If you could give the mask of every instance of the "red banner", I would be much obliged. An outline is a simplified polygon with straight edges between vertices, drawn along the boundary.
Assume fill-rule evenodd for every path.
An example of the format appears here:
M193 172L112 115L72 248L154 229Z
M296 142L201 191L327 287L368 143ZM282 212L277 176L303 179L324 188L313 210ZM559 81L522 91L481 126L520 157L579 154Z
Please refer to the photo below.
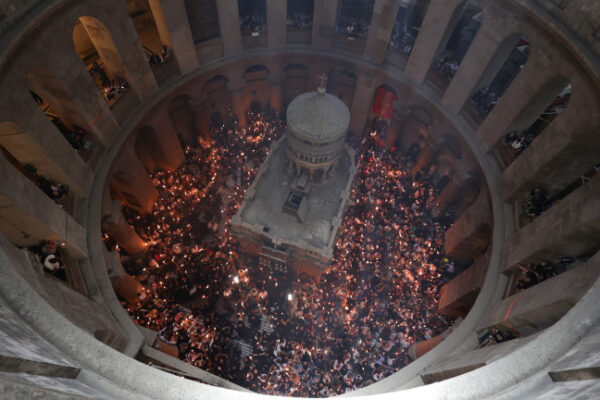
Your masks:
M376 114L387 120L392 120L394 111L393 103L397 98L396 94L392 90L382 87L377 90L375 101L373 106L372 111Z

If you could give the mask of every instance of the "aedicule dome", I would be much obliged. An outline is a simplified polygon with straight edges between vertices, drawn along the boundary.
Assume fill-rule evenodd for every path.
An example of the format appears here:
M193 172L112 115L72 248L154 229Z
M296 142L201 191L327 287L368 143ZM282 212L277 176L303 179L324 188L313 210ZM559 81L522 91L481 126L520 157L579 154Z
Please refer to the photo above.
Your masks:
M348 108L340 99L328 93L308 92L298 96L289 104L287 112L287 122L290 133L302 140L309 141L316 144L331 142L345 135L349 125L350 115Z

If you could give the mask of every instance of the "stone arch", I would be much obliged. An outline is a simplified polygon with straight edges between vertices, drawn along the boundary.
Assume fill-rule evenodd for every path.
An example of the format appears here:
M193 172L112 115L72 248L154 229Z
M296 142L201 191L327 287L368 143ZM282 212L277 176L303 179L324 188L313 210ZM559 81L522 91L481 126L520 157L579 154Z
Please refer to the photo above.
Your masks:
M152 172L158 168L171 169L164 150L154 128L146 125L139 129L136 135L134 149L137 156L148 172Z
M531 128L534 123L550 108L559 104L563 106L563 108L567 106L570 95L570 82L569 78L562 76L555 76L547 81L531 98L528 103L512 122L508 131L523 130Z
M73 28L73 43L76 52L90 73L93 74L96 84L104 97L109 101L109 96L106 91L102 90L109 82L120 78L125 80L128 86L132 79L116 47L109 30L106 27L99 19L89 16L80 16L75 24Z
M270 93L269 78L271 74L270 70L266 66L257 64L247 68L242 75L243 81L244 79L243 98L244 104L246 109L250 109L250 105L255 101L259 102L261 106L261 109L266 109L268 104L270 103Z
M489 89L494 93L496 98L501 97L527 62L529 55L529 42L527 36L519 31L506 36L496 49L494 54L481 75L471 94L472 100L476 103L487 102L486 99L480 99L476 97L484 89ZM495 103L481 109L485 114L489 113L495 104Z
M309 72L307 67L303 64L298 63L294 63L284 67L285 78L283 84L283 98L284 104L288 104L298 95L308 91Z
M26 172L25 166L29 165L35 168L36 172L48 179L69 184L73 181L48 155L37 141L33 138L19 125L11 121L2 121L0 124L0 150L7 155L7 160L27 176L31 178ZM80 194L79 188L75 185L69 185Z
M227 116L227 108L232 104L231 95L228 87L229 79L222 75L217 75L207 80L203 87L203 91L206 95L207 108L210 115L218 113L222 116Z
M436 87L444 93L478 32L483 20L483 11L481 7L468 1L463 1L455 8L437 49L428 73L427 79Z
M339 65L330 70L327 82L327 91L341 99L351 110L352 104L357 81L357 76L353 70L343 65Z
M217 38L220 36L220 28L218 14L217 4L216 0L184 0L187 16L194 43L198 43Z
M39 64L32 67L27 76L30 91L34 99L48 118L57 128L71 145L84 159L91 154L91 151L95 145L101 144L101 141L96 136L91 134L94 130L83 116L70 95L66 90L62 84L48 67Z
M418 0L407 4L400 4L388 46L390 50L397 52L407 58L410 54L419 32L421 26L424 20L426 12L429 6L430 0Z
M195 143L197 135L197 128L191 104L191 97L185 94L183 94L174 98L169 104L169 114L172 124L180 139L183 143L190 144Z
M442 135L442 139L440 143L440 152L445 152L450 154L457 160L462 159L462 153L463 153L461 144L459 140L455 136L450 134Z

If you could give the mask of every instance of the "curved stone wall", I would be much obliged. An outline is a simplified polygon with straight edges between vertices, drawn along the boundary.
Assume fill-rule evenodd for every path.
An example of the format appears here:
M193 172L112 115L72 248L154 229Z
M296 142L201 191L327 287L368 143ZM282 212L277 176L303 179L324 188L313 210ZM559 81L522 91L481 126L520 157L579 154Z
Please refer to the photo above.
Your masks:
M598 161L599 61L596 34L581 19L593 21L600 9L592 0L575 6L521 0L473 2L482 12L481 23L452 80L439 85L433 68L457 23L459 1L431 0L409 56L397 55L388 47L400 1L376 0L368 37L357 47L334 34L337 2L315 0L313 28L304 44L292 43L285 26L285 2L267 2L267 40L254 43L235 29L221 29L220 37L194 44L184 1L149 1L161 41L173 50L171 62L161 71L151 69L144 55L144 46L123 0L97 1L33 1L4 9L0 55L0 85L4 100L0 109L1 182L0 186L3 274L1 295L14 315L18 316L78 370L75 380L47 371L45 381L26 353L16 356L30 360L18 371L30 374L26 377L6 373L0 380L3 393L46 393L50 386L56 389L52 396L86 393L96 398L178 398L199 393L206 396L226 396L224 389L179 379L133 360L146 340L122 309L108 277L118 270L118 259L104 250L101 238L103 217L110 205L105 184L120 170L135 171L128 162L119 167L119 160L135 160L136 136L153 128L162 147L178 136L184 141L195 139L191 126L204 131L214 113L226 114L228 105L240 116L255 100L278 110L298 93L316 87L321 72L330 74L329 91L339 96L351 109L350 131L363 132L377 89L386 84L398 93L396 111L389 128L403 144L418 144L423 167L436 160L444 164L454 188L448 199L477 180L489 200L474 196L462 206L456 250L463 239L482 232L476 217L484 211L493 214L485 280L479 283L479 296L464 321L434 349L391 377L351 394L368 396L418 386L403 393L408 398L487 398L506 390L505 397L547 393L550 398L558 393L546 372L579 368L586 363L584 353L590 351L597 328L594 302L599 239L598 175L588 175ZM516 264L558 258L569 255L585 263L568 273L585 275L586 285L569 291L567 278L549 280L546 285L566 308L552 315L543 314L543 296L534 296L525 304L511 290ZM525 34L531 46L528 60L494 107L484 118L473 118L471 96L503 61L505 38ZM115 101L106 102L74 47L76 25L87 32L106 68L113 62L131 87ZM504 136L515 128L525 128L547 109L557 91L554 82L569 82L571 92L567 108L553 119L515 159L502 154ZM70 261L68 285L50 279L24 248L47 238L63 242ZM511 348L493 347L486 353L477 349L477 332L489 326L490 310L504 310L491 322L494 326L510 324L526 332L525 324L542 333L517 339ZM33 88L45 94L45 102L64 120L70 116L87 131L92 151L75 150L30 95ZM525 224L519 217L522 200L535 187L545 188L558 202L548 212ZM29 180L22 167L32 165L39 174L70 186L69 202L59 207ZM220 27L238 27L237 1L216 2ZM164 168L177 161L176 148L159 158ZM209 375L200 380L220 387L231 385ZM445 381L422 386L432 376ZM563 390L580 390L576 383ZM594 394L594 383L585 388Z

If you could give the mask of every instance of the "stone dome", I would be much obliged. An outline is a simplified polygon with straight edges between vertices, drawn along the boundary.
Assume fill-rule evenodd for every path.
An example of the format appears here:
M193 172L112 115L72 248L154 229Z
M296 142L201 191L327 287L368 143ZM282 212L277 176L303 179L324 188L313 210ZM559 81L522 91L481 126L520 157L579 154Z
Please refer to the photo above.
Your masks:
M317 143L330 142L335 140L346 134L350 120L350 113L347 106L337 97L328 93L309 92L297 96L289 105L287 111L287 122L289 131L294 135L302 139Z

